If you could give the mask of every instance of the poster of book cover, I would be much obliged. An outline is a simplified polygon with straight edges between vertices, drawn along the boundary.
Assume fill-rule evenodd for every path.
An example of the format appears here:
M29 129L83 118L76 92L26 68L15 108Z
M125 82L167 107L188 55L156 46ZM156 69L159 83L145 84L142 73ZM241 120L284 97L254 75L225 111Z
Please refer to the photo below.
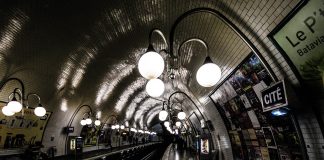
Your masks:
M24 109L24 116L18 113L14 115L9 117L5 116L1 111L0 114L0 148L8 149L13 148L22 148L29 144L36 144L34 143L38 141L41 142L42 140L44 131L48 121L51 115L51 112L46 112L45 116L41 117L37 117L34 113L34 109L30 108L28 109ZM0 107L1 110L3 108L1 107Z
M232 147L234 151L234 159L268 159L272 157L278 157L279 149L277 148L286 148L281 151L287 157L287 152L296 152L295 148L287 151L287 147L282 146L291 146L291 144L286 142L280 141L282 135L286 135L290 135L291 139L294 139L296 135L297 135L290 119L280 118L273 118L270 113L263 113L261 103L261 91L269 86L274 82L270 75L256 55L252 54L241 63L225 81L210 97L215 103L225 122L231 138ZM274 143L277 139L280 143ZM279 122L283 120L288 123ZM280 128L290 128L285 130ZM275 123L280 125L274 125ZM278 144L281 147L277 147ZM287 136L286 139L290 138Z

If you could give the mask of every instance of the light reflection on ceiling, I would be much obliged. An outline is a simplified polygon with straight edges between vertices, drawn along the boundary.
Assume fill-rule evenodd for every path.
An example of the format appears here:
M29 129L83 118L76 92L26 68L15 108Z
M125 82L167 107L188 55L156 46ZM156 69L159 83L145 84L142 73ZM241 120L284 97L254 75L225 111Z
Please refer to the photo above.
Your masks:
M150 126L151 123L153 119L153 117L154 119L156 115L159 114L159 113L162 109L162 105L158 105L152 108L151 109L146 115L147 115L146 120L146 125L149 126Z
M51 95L59 95L51 107L56 107L64 112L69 111L84 103L102 111L102 116L117 113L120 120L124 119L129 120L129 124L138 125L147 125L154 122L154 114L157 115L158 109L150 107L162 103L148 97L145 91L146 81L138 74L137 65L138 58L145 52L148 45L148 34L152 28L159 28L165 35L168 41L171 26L180 15L193 8L204 7L216 9L223 12L222 5L231 8L232 2L213 1L163 0L102 1L90 4L82 2L77 3L63 2L59 4L46 1L35 0L35 5L23 3L0 6L0 11L4 10L9 12L0 12L0 20L4 20L0 25L0 53L4 55L14 55L13 59L24 63L21 67L27 66L34 69L32 76L20 76L27 74L14 75L34 84L28 86L31 90L42 91L44 99L52 99ZM194 37L200 38L206 41L209 47L209 54L221 68L223 72L222 78L226 77L251 51L235 33L219 19L209 14L201 13L189 17L180 23L176 30L174 48L178 47L180 43L189 38ZM170 63L166 63L165 72L160 77L165 83L166 90L163 96L158 99L167 100L169 95L175 91L182 91L188 94L200 108L205 101L207 96L214 88L203 88L196 83L195 72L202 63L206 55L203 47L198 42L190 42L182 47L176 63L172 69L176 76L174 80L169 79ZM152 38L153 47L158 51L167 47L158 34L154 34ZM186 100L183 105L188 112L197 111L190 101ZM176 95L173 101L188 99L184 96ZM167 60L167 53L161 52L162 56ZM146 115L143 120L137 117L141 115ZM67 97L64 93L74 93ZM63 90L62 94L55 94ZM2 60L7 56L1 56ZM36 83L33 79L39 79ZM230 18L232 15L225 14ZM12 64L22 64L13 62Z
M127 88L127 89L124 90L115 106L115 110L118 112L122 111L125 106L125 104L127 101L134 93L135 92L139 89L143 88L145 85L145 83L147 80L141 77L140 76L137 80L132 82Z
M20 32L23 28L24 24L28 22L29 18L25 13L18 9L16 11L15 9L13 15L7 23L6 27L4 29L0 34L0 53L8 53L8 49L9 49L13 46L14 42L15 39ZM3 22L1 23L6 23L4 22Z
M124 62L125 63L121 63L114 67L110 72L106 74L105 78L103 78L102 82L97 93L97 94L95 102L96 105L100 105L103 101L107 100L107 99L112 93L112 92L116 86L120 81L121 80L131 74L136 67L135 65L131 65Z
M146 93L145 92L141 92L141 93L137 95L138 96L134 98L131 103L127 108L126 113L126 119L129 120L134 116L135 110L138 105L142 100L146 100L148 97Z

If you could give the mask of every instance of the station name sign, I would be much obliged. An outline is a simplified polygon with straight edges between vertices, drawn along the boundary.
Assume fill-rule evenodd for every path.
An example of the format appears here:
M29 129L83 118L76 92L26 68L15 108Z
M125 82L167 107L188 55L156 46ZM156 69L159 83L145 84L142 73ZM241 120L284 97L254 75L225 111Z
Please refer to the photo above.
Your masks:
M262 102L263 112L269 111L275 109L288 105L287 97L285 87L284 81L280 81L269 87L261 91L262 98Z

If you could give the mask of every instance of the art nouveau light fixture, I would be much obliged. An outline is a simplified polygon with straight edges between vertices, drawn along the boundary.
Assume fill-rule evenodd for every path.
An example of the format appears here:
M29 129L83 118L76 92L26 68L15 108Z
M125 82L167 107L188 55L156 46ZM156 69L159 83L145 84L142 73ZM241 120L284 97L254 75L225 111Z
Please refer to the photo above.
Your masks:
M99 119L97 118L94 123L95 123L96 126L100 126L101 123Z
M138 63L138 68L140 73L144 78L149 79L155 79L160 76L163 72L164 68L164 61L161 55L155 51L152 45L150 44L146 52L140 59Z
M46 109L42 106L40 98L40 96L34 93L31 93L27 95L27 109L29 106L28 101L30 96L34 96L36 97L38 101L38 105L34 110L34 114L39 117L43 117L46 113Z
M85 119L83 118L80 122L81 125L83 126L87 124Z
M159 120L161 121L165 121L167 119L168 113L165 109L164 106L164 101L163 103L163 107L161 111L159 113Z
M220 80L221 76L221 70L219 67L219 66L212 62L211 58L208 55L205 60L203 65L199 68L196 74L196 79L199 84L204 87L211 87L213 86Z
M26 108L28 108L28 104L29 96L31 96L32 95L37 97L38 101L38 105L34 110L34 114L39 117L41 117L45 115L46 113L46 109L42 106L40 102L40 98L37 94L33 93L27 95L26 99L25 98L25 88L23 83L20 79L16 78L8 78L0 87L0 92L4 86L10 81L15 81L19 83L21 87L21 91L19 88L15 88L13 92L9 95L7 105L2 108L2 111L5 116L10 116L14 115L14 114L22 111L23 109L23 102L26 100ZM18 96L19 97L19 101L18 101L16 96ZM24 116L24 112L22 112L22 116ZM11 96L13 98L10 100Z
M159 29L153 29L149 35L149 46L146 52L140 59L138 63L138 68L141 75L145 78L149 80L146 86L146 90L149 95L153 97L158 97L162 95L164 91L164 83L157 78L163 73L164 67L164 61L162 57L159 53L155 51L152 45L151 38L153 33L156 32L163 38L164 42L168 45L168 44L164 35ZM219 66L214 63L208 55L208 48L206 42L201 39L197 38L192 38L183 42L179 45L178 52L179 52L181 47L185 44L189 42L195 41L201 43L206 49L207 55L203 65L199 68L196 74L196 79L199 84L204 87L211 87L215 85L219 81L221 77L221 70ZM173 55L173 36L171 33L171 38L169 43L171 46L170 50L165 49L164 51L170 54L171 60L178 58Z
M169 121L165 121L164 124L165 127L170 127L170 122Z
M159 79L155 78L157 79L153 79L149 80L147 84L146 85L146 92L152 97L158 97L162 95L164 91L165 87L163 81Z
M88 118L85 120L87 125L91 125L92 124L92 120L89 115Z
M182 122L178 121L175 123L178 128L181 126L181 123Z
M8 106L4 106L2 109L2 113L6 116L11 116L15 114L15 112L12 112Z
M179 120L183 120L187 117L186 116L185 112L181 109L181 110L177 115L177 116Z
M16 88L15 88L13 92L10 94L8 99L11 99L10 98L12 94L13 96L13 97L11 101L9 100L9 103L7 104L8 110L14 113L20 112L22 110L23 106L22 107L23 99L22 95L23 95L20 89ZM21 102L18 101L16 97L16 95L17 93L20 98L20 100Z

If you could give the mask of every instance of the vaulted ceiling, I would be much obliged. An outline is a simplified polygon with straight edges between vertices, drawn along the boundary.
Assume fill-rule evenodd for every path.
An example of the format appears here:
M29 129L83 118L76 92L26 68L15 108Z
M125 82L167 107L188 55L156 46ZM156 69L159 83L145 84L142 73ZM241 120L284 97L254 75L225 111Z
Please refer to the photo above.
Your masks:
M168 41L171 27L177 18L188 10L200 7L212 8L222 12L230 18L232 13L230 9L237 5L247 5L248 1L227 1L191 0L123 0L115 1L111 0L95 1L51 1L47 0L17 1L1 1L0 10L0 77L2 81L10 77L16 77L22 80L26 87L26 92L37 92L48 109L56 114L63 114L69 111L73 112L76 107L83 104L89 104L94 111L102 111L102 117L114 114L121 120L127 119L130 123L141 127L156 123L156 116L162 107L162 100L167 100L170 94L179 90L188 94L198 105L214 88L203 88L197 84L195 74L198 68L203 62L207 54L204 47L200 43L191 42L181 47L177 63L173 68L176 78L172 80L168 78L168 66L160 78L166 83L166 91L159 100L149 97L145 91L147 80L141 77L137 68L137 63L140 57L147 49L149 32L154 28L160 28ZM221 67L223 80L251 51L248 46L223 21L209 13L198 13L190 16L181 21L175 30L174 39L174 49L176 53L180 44L187 39L193 37L202 39L207 42L209 48L208 55ZM181 102L186 112L196 109L188 99L179 93L173 98L171 102ZM152 38L154 48L159 51L168 47L157 33ZM9 94L0 94L1 100L6 100ZM167 59L167 53L161 52L164 58ZM5 88L9 91L10 87ZM262 3L258 1L253 3Z

